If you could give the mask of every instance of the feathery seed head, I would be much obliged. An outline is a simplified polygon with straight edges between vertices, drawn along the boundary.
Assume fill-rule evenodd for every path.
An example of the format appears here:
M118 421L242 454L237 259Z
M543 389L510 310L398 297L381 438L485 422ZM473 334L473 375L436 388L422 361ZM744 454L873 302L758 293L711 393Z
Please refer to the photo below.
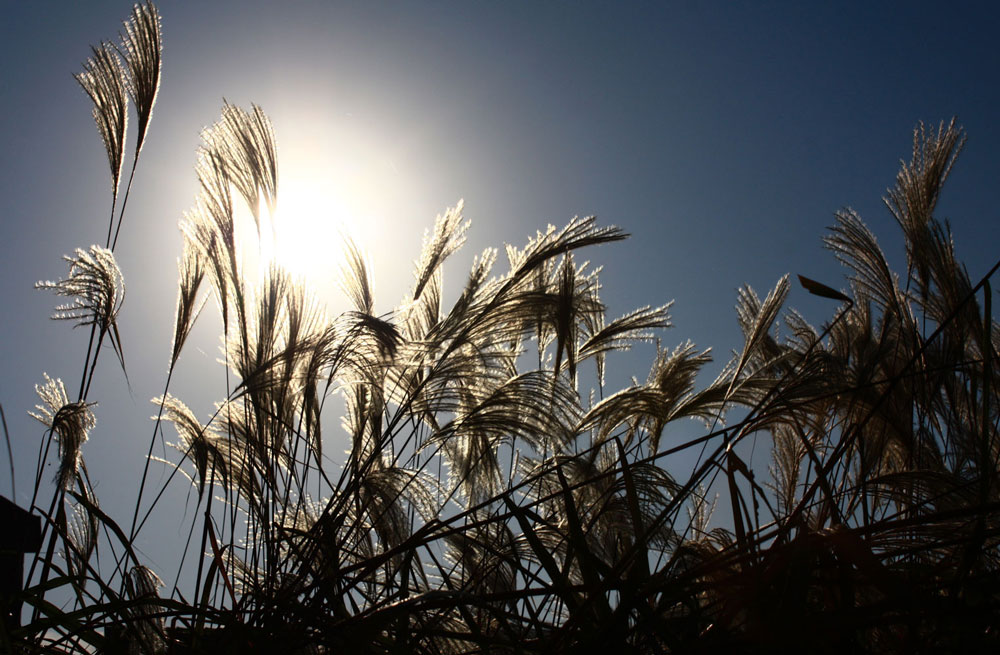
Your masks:
M118 49L124 59L128 74L124 79L126 87L135 104L138 122L136 156L141 150L159 86L161 67L161 23L159 13L151 1L146 4L134 6L130 20L123 23L124 31L120 36L122 45Z
M198 249L189 236L185 234L183 255L178 262L179 275L178 286L178 294L173 342L171 354L171 368L175 365L185 341L199 312L194 306L200 285L204 277L205 271Z
M67 559L71 569L76 575L83 575L86 567L97 546L99 525L97 516L81 504L75 504L67 526L67 534L69 542L66 549ZM84 488L83 490L89 501L96 506L96 498Z
M277 155L273 129L270 121L259 106L252 105L250 112L224 101L221 119L203 133L202 160L210 162L216 176L223 180L225 185L232 184L239 191L253 215L259 232L259 203L262 195L272 213L277 203ZM199 162L199 175L205 165Z
M414 301L419 299L425 286L447 257L457 251L464 243L470 222L463 219L464 200L459 200L455 207L450 209L442 216L437 217L432 233L425 235L424 246L415 272L416 282L412 295Z
M34 387L43 404L36 405L37 412L28 412L31 416L45 425L57 438L60 462L56 480L60 488L67 490L71 488L78 475L78 470L81 459L81 446L89 438L89 431L95 427L97 421L90 408L94 403L76 402L69 402L62 379L53 379L44 373L45 383Z
M88 251L77 249L75 257L63 256L70 268L67 278L57 281L40 281L35 284L36 288L53 290L57 295L73 298L72 302L58 306L51 318L55 320L75 320L77 326L96 325L103 333L114 324L124 297L124 281L112 252L105 248L93 244Z
M127 583L130 598L137 599L153 597L158 597L159 590L164 584L157 574L146 566L138 565L129 572Z
M129 623L129 652L158 654L166 652L164 628L164 618L155 615L162 609L158 602L160 589L164 582L148 567L137 564L125 577L125 590L128 597L135 601L141 601L128 610L131 619Z
M121 62L113 46L103 41L98 47L92 47L93 56L84 63L84 71L74 77L91 99L93 106L92 113L100 135L105 146L112 176L112 190L116 198L123 159L124 145L127 122L127 105L126 82Z

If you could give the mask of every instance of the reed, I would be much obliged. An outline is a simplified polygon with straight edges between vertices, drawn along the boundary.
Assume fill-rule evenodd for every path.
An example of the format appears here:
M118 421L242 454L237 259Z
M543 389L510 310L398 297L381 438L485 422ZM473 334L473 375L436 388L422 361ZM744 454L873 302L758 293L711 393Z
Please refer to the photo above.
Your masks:
M442 300L443 263L463 245L468 227L461 202L437 218L417 259L412 290L391 313L377 315L369 262L351 242L344 246L342 285L352 309L326 319L310 290L275 264L255 282L242 271L234 215L244 204L260 226L278 198L276 138L263 110L224 104L220 121L205 131L195 167L201 195L183 219L175 328L146 463L173 471L165 484L193 484L198 512L165 506L144 473L128 531L101 509L85 469L86 440L101 410L87 395L102 343L107 338L126 369L116 322L124 287L113 254L128 196L117 202L129 94L139 123L132 173L138 160L159 86L160 17L150 2L134 9L118 47L102 44L77 78L88 94L112 170L113 198L106 246L76 251L67 278L38 285L69 299L53 316L93 327L79 395L72 402L62 382L45 376L36 417L45 425L31 506L45 521L46 546L31 565L24 597L31 618L2 638L14 651L188 653L219 651L420 653L687 652L919 652L998 649L1000 498L997 367L1000 327L992 318L990 276L972 282L955 254L948 225L934 217L935 203L966 137L954 122L914 130L914 150L885 199L907 250L906 272L894 273L874 236L855 212L841 211L823 242L850 274L844 291L800 277L805 289L831 301L832 319L818 328L784 305L791 283L785 275L763 299L750 286L740 289L735 310L745 343L713 382L699 387L698 374L713 358L690 342L661 348L662 331L671 326L668 306L642 308L615 319L606 316L597 272L577 254L628 236L587 216L539 232L523 246L478 255L454 304ZM226 370L213 414L198 417L169 386L172 373L206 298L213 298L222 320ZM152 571L132 545L152 514L190 530L182 565L195 571L195 588L179 588L180 571ZM646 379L619 390L605 388L606 355L655 339L657 348ZM342 428L351 449L342 461L325 454L322 428L328 405L343 406ZM770 468L757 471L739 456L738 444L751 439L772 445ZM689 475L668 474L668 459L694 448L703 453ZM666 433L672 422L702 421L704 435L681 442ZM172 458L153 457L165 423L173 427ZM58 477L42 477L52 441L57 444ZM721 487L728 493L713 502L706 490Z

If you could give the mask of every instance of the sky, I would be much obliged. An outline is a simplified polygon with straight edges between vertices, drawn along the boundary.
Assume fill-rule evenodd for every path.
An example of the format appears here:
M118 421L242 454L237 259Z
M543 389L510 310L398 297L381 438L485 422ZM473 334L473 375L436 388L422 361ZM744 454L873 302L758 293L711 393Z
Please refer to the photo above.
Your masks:
M903 258L897 228L880 200L911 148L913 126L957 117L970 138L940 202L938 218L950 218L958 252L976 281L998 257L997 182L1000 11L990 3L942 3L662 2L188 2L163 0L163 78L116 254L127 288L120 323L130 387L106 352L92 392L98 424L83 452L102 503L111 516L129 517L152 427L150 398L161 393L168 364L181 237L176 225L198 190L193 168L201 130L217 120L224 99L244 107L256 102L271 116L279 146L279 197L332 225L345 223L374 261L378 311L389 312L407 291L424 230L461 198L472 224L468 244L446 269L446 292L455 293L474 255L489 246L521 245L537 231L586 214L622 227L632 239L582 254L603 268L603 296L610 316L672 300L672 328L662 335L665 347L690 339L717 353L716 372L741 339L733 308L738 287L747 282L764 295L784 273L802 274L838 288L846 287L844 273L820 242L840 207L857 209L898 268ZM0 24L2 169L0 396L11 438L18 503L27 504L43 428L26 415L36 402L33 387L48 373L76 389L88 333L48 319L58 299L32 285L66 274L61 256L104 240L111 195L106 158L90 114L90 103L72 77L100 39L116 39L129 2L3 2ZM203 415L222 394L217 321L210 303L181 359L171 390ZM312 270L334 313L345 304L331 288L339 250L331 232L318 228L306 241ZM154 561L168 562L179 512L172 510L138 544ZM612 385L648 374L651 349L610 361ZM788 302L819 325L837 308L794 287ZM10 468L0 456L0 494L11 495Z

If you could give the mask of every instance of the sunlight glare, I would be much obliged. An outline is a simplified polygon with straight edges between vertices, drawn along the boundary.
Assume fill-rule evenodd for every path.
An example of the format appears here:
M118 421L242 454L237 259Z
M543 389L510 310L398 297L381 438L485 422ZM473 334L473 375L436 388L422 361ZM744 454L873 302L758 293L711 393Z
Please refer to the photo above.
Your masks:
M374 221L371 217L358 215L356 207L351 207L339 199L331 185L319 180L298 176L291 179L283 179L279 191L277 206L270 222L274 232L266 226L266 220L262 220L260 249L265 261L273 259L294 276L302 279L323 295L336 286L340 270L345 237L350 237L363 251L371 241ZM266 208L261 214L266 217Z

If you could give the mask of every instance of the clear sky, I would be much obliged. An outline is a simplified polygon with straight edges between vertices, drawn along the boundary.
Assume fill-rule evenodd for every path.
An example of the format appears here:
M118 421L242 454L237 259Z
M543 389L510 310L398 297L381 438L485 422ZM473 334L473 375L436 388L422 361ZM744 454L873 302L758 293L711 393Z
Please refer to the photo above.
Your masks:
M521 244L538 229L590 213L633 234L632 240L589 252L592 263L604 265L604 298L612 315L674 299L674 328L662 335L666 346L688 339L715 348L719 361L741 342L733 309L737 288L746 281L764 294L784 272L799 273L842 288L844 275L819 242L838 207L857 208L897 263L902 255L896 228L879 200L909 151L914 124L958 117L970 139L942 199L939 216L951 218L958 250L975 280L1000 256L997 238L1000 71L1000 15L992 3L963 3L665 2L163 2L163 79L117 253L128 287L120 324L132 385L130 393L107 352L95 384L98 425L84 453L104 508L127 523L151 430L149 398L161 393L168 362L181 238L176 224L197 193L193 166L201 129L217 120L223 98L242 106L257 103L272 117L280 149L280 192L320 200L315 213L352 224L374 260L379 311L390 311L411 284L410 269L423 233L437 215L463 197L473 225L465 252L448 268L453 293L474 253L505 242ZM47 319L57 298L32 288L35 281L64 276L62 255L104 240L110 199L107 164L85 95L72 78L99 39L115 39L129 2L3 2L0 24L2 169L0 394L14 446L19 503L27 503L42 427L27 417L44 371L77 386L88 334ZM172 390L201 413L222 396L212 305L181 360ZM614 383L647 376L650 355L613 359ZM795 288L789 302L820 324L834 309ZM161 564L170 559L154 530L139 545ZM338 245L314 249L333 271ZM165 512L163 534L176 532L179 514ZM10 494L9 468L0 465L0 493Z

